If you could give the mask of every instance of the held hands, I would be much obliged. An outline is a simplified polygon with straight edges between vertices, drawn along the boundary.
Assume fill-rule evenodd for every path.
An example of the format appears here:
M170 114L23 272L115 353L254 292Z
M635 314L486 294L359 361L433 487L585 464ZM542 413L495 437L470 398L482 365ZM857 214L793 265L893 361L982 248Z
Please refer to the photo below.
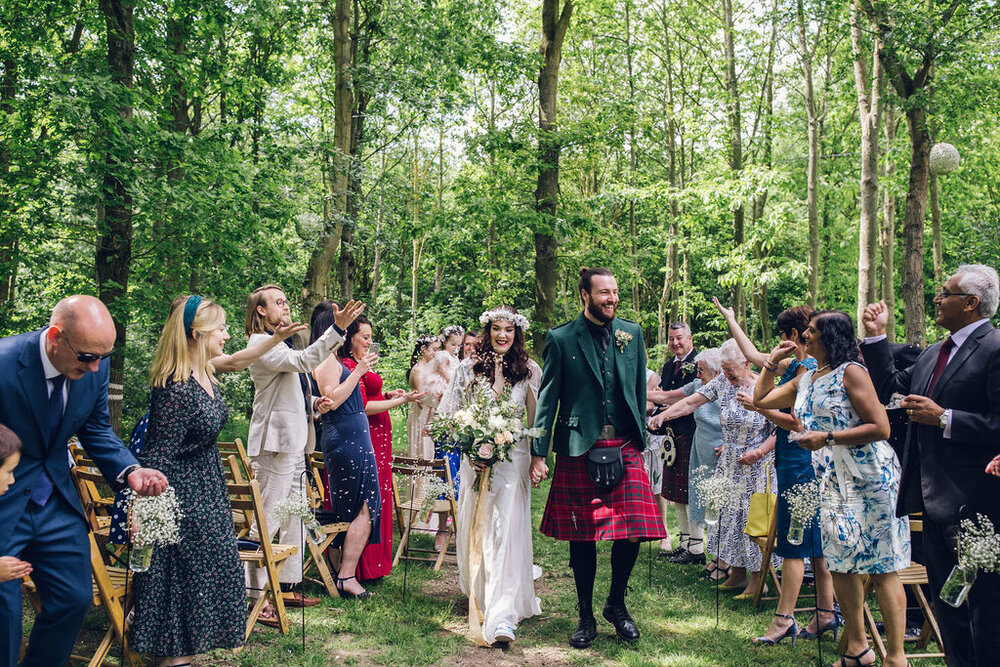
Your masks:
M287 325L281 324L276 327L272 337L275 343L279 343L296 334L301 331L308 329L308 325L305 324L292 322Z
M157 470L150 468L139 468L131 472L127 477L127 483L131 489L141 496L158 496L166 490L168 483L164 474Z
M717 297L713 297L713 303L718 310L723 316L726 321L729 322L735 320L735 314L733 309L723 306L720 302Z
M888 321L888 309L884 300L877 303L868 305L865 309L862 316L862 322L868 338L885 334Z
M990 461L986 467L985 471L987 474L991 474L995 476L1000 476L1000 455L998 455Z
M533 456L531 466L529 472L529 476L533 487L538 488L541 482L548 478L549 473L549 469L546 463L545 457L537 456Z
M0 557L0 582L4 582L23 578L31 573L32 567L30 563L11 556Z
M314 403L314 410L317 415L321 415L335 408L333 400L325 396L317 399Z
M333 311L335 324L341 329L346 331L348 327L363 311L365 307L364 303L352 299L341 308L334 307Z
M900 401L900 407L905 408L910 420L919 423L932 426L939 426L941 416L945 410L928 397L912 394L907 396Z

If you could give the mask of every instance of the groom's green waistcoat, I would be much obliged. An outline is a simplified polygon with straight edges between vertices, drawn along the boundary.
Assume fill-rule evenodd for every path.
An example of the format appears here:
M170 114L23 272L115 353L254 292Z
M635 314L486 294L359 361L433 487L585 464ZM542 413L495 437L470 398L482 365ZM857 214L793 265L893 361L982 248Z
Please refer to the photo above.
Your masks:
M633 434L640 449L645 447L645 416L646 392L645 351L640 327L635 323L616 318L612 322L611 340L606 351L601 353L588 328L583 314L577 319L549 330L543 352L544 363L534 423L545 431L544 435L533 439L532 454L546 456L550 448L558 454L578 456L587 452L597 439L604 424L611 423L620 434Z

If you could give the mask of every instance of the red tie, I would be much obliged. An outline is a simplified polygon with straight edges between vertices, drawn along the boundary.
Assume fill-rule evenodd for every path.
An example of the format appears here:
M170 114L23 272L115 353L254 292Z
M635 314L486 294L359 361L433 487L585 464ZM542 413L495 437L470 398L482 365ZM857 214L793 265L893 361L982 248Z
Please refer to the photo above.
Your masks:
M928 385L925 395L930 397L947 364L951 350L956 346L950 335L940 348L938 358Z
M674 365L673 374L675 377L678 376L681 364L681 361L678 357L675 361Z

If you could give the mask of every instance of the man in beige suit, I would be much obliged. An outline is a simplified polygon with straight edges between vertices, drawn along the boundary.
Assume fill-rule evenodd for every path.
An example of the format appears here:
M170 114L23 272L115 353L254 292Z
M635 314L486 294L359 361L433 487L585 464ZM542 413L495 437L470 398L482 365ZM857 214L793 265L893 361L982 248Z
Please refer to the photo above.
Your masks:
M304 350L294 350L290 339L272 348L249 367L255 390L247 447L254 473L261 487L262 499L270 532L277 532L280 544L302 544L301 523L298 517L280 519L274 515L273 508L280 501L295 493L304 493L301 483L307 455L315 449L315 433L311 420L330 409L330 399L312 395L306 375L343 344L346 328L363 311L364 305L351 300L340 310L335 309L335 324L320 338ZM281 288L272 284L255 289L248 299L245 327L249 346L253 346L280 326L290 324L289 302ZM302 559L287 559L278 574L283 590L302 581ZM257 596L266 583L263 569L248 565L248 580L252 595ZM285 603L290 606L313 606L319 600L285 592ZM261 617L266 624L274 616L268 604ZM255 527L249 539L259 540Z

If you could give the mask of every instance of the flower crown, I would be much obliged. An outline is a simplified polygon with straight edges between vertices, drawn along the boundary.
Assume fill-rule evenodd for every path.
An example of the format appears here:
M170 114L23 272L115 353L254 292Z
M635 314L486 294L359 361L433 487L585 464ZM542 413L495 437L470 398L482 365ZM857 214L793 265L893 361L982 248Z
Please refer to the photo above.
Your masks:
M530 322L523 315L516 313L508 307L502 307L483 312L479 318L479 322L484 326L496 320L501 320L508 321L512 323L523 331L527 331L530 326Z
M451 325L444 328L438 338L443 343L449 337L453 335L458 335L462 336L465 334L465 330L462 326L458 325Z
M417 339L416 343L420 345L426 345L438 341L438 336L434 335L424 335Z

